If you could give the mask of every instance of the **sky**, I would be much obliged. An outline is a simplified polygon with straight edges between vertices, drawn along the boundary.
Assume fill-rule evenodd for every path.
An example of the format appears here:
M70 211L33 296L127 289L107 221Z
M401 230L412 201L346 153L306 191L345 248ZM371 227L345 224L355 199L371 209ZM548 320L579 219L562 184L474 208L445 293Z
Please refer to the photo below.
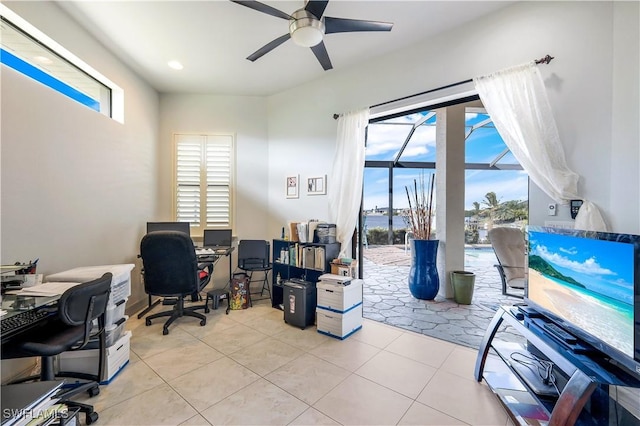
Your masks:
M633 275L635 271L633 244L558 234L529 231L529 255L538 255L563 274L571 277L583 284L590 290L611 297L628 304L633 304Z
M523 200L528 199L528 175L523 171L503 171L467 170L465 180L465 209L473 209L473 202L479 202L482 208L487 192L495 192L500 201ZM385 121L384 124L370 124L368 129L366 155L366 160L393 160L408 135L411 126L401 123L415 123L426 117L426 112L414 114ZM468 163L490 163L501 153L506 150L506 146L491 123L489 125L473 130L467 139L465 156ZM400 160L410 161L435 162L435 116L426 119L426 125L417 127ZM364 177L364 210L389 206L388 195L388 169L366 169ZM405 186L413 186L413 179L420 179L421 171L413 169L395 169L394 174L394 208L407 208L408 204ZM466 113L466 133L470 133L472 125L485 122L488 118L487 114ZM499 163L512 164L517 162L509 152ZM428 175L433 171L425 170L425 181L428 181Z

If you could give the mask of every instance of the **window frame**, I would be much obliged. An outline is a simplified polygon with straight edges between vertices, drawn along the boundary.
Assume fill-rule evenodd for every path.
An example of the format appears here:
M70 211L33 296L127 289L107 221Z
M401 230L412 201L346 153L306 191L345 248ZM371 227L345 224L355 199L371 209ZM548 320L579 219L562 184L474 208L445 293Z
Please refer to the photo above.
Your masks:
M12 26L25 35L35 43L40 45L60 59L105 87L110 90L109 104L105 109L106 112L96 111L121 123L124 123L124 90L41 31L7 7L6 5L0 3L0 16ZM94 111L97 110L66 93L63 86L57 87L39 79L28 73L26 73L22 70L14 68L10 65L4 64L20 73L43 84L72 99L82 105ZM22 58L18 59L37 69L41 69L38 64ZM47 72L46 75L53 77L54 80L59 80L64 86L69 84L57 76Z
M199 202L200 216L200 225L195 225L192 221L191 226L191 236L202 237L205 229L233 229L235 221L235 217L236 163L236 135L232 133L212 133L190 132L177 132L173 134L173 170L172 199L173 218L178 222L178 191L179 187L178 176L178 149L181 137L186 137L190 138L199 137L203 138L202 143L205 148L201 148L200 171L200 198ZM217 138L229 138L230 147L229 150L229 161L228 165L229 171L229 184L228 223L217 226L213 225L207 227L207 169L206 144L210 143L215 144Z

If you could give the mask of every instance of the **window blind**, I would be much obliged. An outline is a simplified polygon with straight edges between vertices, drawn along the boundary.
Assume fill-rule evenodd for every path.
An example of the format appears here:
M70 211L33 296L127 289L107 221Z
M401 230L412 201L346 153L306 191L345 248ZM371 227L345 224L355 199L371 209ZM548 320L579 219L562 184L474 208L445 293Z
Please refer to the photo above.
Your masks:
M179 134L175 136L176 144L176 220L190 222L193 230L202 230L208 228L227 228L232 227L232 206L233 148L233 135L189 135Z

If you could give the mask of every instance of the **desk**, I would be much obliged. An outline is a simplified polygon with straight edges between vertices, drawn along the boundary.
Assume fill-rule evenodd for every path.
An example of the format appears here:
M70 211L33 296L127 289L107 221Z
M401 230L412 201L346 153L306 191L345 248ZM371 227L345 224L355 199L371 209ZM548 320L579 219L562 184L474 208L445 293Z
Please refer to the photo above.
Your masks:
M232 278L232 261L231 254L236 248L232 246L228 248L215 250L204 248L196 248L195 250L197 259L199 264L204 263L214 265L223 257L229 257L229 264L228 273L229 279L225 287L229 284ZM138 313L137 318L140 319L161 302L161 298L152 302L151 295L149 295L148 306L142 311Z
M203 248L196 248L196 255L199 262L204 263L210 262L215 265L221 258L225 257L229 257L229 262L228 275L229 279L227 282L227 286L232 278L232 260L231 255L235 248L236 247L230 247L226 249L221 249L215 250Z
M10 295L8 294L3 296L1 305L2 309L7 312L0 319L4 321L23 312L33 310L44 308L53 307L60 297L60 295L52 296L26 296ZM53 316L57 315L57 311L52 309L52 315L38 320L32 323L25 329L20 330L20 332L2 332L1 341L3 345L8 342L17 335L21 334L26 331L31 329L39 324L43 324L50 320ZM18 308L18 306L24 306L24 308ZM27 301L26 305L23 303Z

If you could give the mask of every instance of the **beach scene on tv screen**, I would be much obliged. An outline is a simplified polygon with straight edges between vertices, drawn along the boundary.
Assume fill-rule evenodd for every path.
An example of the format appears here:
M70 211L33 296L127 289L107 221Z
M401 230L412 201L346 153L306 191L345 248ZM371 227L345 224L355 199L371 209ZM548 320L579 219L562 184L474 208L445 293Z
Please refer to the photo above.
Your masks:
M634 326L634 309L633 305L634 287L634 248L632 244L540 232L529 232L529 245L528 298L568 322L633 358Z

